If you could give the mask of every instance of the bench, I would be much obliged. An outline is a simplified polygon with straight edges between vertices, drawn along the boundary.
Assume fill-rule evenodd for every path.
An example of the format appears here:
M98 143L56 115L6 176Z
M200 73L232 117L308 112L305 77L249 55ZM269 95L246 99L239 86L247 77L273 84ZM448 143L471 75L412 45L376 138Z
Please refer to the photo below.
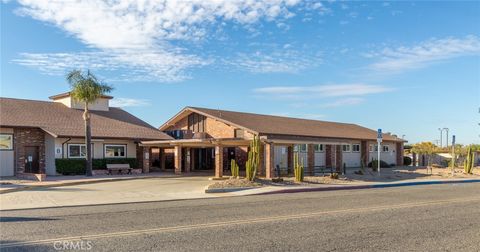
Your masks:
M130 164L106 164L107 170L108 170L108 174L112 175L113 171L117 171L118 174L122 174L123 171L127 171L127 174L131 174L132 168L128 165Z

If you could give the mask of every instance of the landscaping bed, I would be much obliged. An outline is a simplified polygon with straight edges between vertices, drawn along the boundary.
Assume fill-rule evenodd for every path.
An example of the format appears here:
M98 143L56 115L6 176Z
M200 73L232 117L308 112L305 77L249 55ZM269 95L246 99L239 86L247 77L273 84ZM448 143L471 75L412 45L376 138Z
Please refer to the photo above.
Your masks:
M207 189L231 188L253 188L262 186L262 184L257 182L258 181L250 181L246 179L242 178L238 179L234 178L228 178L230 179L216 181L208 186Z

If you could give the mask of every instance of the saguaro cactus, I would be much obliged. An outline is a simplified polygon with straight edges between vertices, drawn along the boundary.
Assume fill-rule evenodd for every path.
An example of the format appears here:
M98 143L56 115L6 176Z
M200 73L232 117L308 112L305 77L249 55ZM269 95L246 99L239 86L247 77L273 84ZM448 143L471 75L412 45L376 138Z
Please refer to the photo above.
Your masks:
M231 163L231 176L235 178L238 178L239 176L239 167L234 158L233 160L232 158Z
M302 182L304 179L304 170L303 161L301 162L299 161L299 157L298 153L295 153L294 156L294 167L295 181L298 182Z
M248 159L246 163L246 176L247 180L253 181L255 178L257 172L260 156L259 158L260 150L260 141L259 137L255 136L251 142L248 154Z

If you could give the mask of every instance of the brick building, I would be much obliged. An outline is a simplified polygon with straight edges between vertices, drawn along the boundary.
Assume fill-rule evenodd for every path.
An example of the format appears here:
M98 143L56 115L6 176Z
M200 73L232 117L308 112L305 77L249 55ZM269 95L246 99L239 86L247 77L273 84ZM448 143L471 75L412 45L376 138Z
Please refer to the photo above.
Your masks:
M0 98L0 176L20 176L30 174L57 175L55 159L84 159L86 152L84 135L83 104L72 99L68 92L50 97L53 102L5 98ZM138 145L143 140L159 140L174 139L136 117L119 108L109 106L110 96L103 96L89 106L91 114L92 140L92 155L94 159L137 159L140 167L143 168L143 148Z
M291 173L293 169L293 153L297 151L304 164L307 173L314 174L317 167L330 167L340 170L344 165L348 167L360 167L362 163L366 164L376 158L377 143L376 142L377 132L373 130L352 124L302 119L192 107L186 107L158 129L175 138L167 140L142 141L141 145L148 151L157 153L159 160L158 164L162 169L166 168L168 159L174 159L171 165L177 174L206 169L215 170L215 176L220 178L229 167L231 158L236 160L241 170L245 170L245 162L247 158L248 145L255 134L261 138L261 160L259 174L268 178L273 177L275 173ZM381 146L381 160L393 165L403 165L403 146L404 140L390 134L383 134L383 142Z

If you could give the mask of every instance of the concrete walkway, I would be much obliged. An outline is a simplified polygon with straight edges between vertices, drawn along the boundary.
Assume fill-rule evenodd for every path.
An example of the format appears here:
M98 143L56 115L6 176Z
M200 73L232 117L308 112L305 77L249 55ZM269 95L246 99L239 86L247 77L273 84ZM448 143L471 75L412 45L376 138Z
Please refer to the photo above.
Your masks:
M168 177L146 178L141 180L126 180L104 183L93 183L69 186L53 187L36 187L26 190L4 194L0 194L0 210L22 209L67 206L90 205L122 203L156 201L216 197L221 195L208 195L204 193L204 188L212 182L208 180L208 176L193 176L191 177Z

